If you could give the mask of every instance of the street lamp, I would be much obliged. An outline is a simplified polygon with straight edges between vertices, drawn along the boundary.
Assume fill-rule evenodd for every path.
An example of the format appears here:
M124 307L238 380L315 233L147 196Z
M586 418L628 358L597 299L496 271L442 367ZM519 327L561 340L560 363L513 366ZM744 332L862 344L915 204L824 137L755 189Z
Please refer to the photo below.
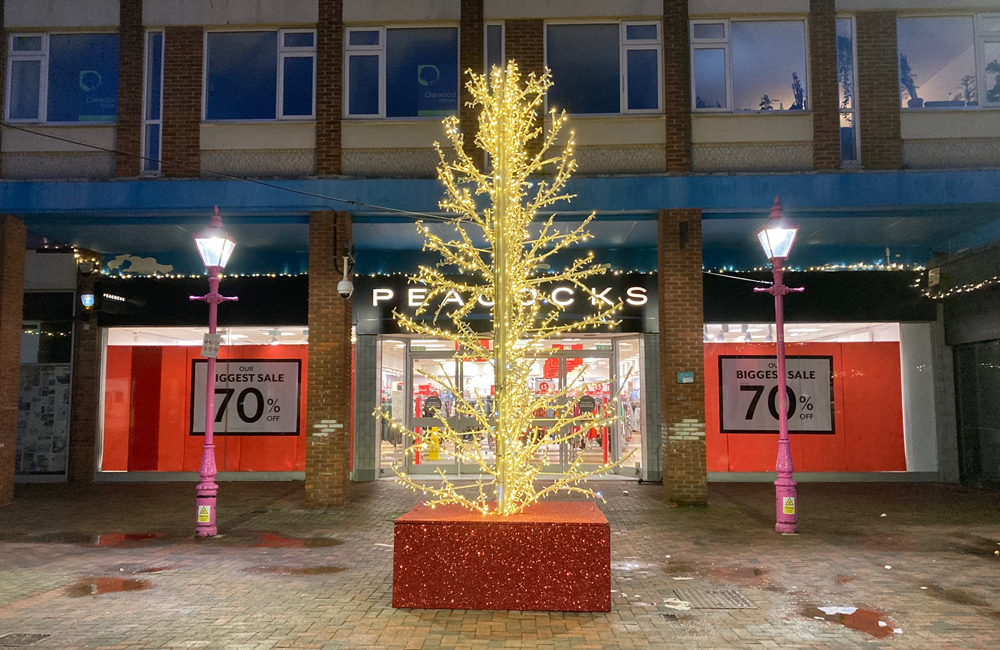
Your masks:
M223 228L221 217L216 206L207 228L193 237L203 263L208 273L209 293L203 296L190 296L190 300L207 302L209 309L209 333L203 346L203 354L206 358L205 428L202 461L199 469L200 481L197 487L197 514L196 535L200 537L214 536L217 532L216 521L216 499L218 488L215 479L217 473L214 448L214 418L215 366L219 342L216 334L218 303L225 301L235 301L239 298L221 296L218 291L222 273L237 243Z
M778 451L776 470L778 477L774 484L776 488L776 511L777 519L775 530L781 533L797 533L796 494L796 483L793 478L794 470L788 435L788 390L786 384L783 299L786 294L793 292L802 292L804 288L790 288L783 284L783 264L788 257L799 228L786 221L777 195L767 223L758 230L756 234L772 267L774 282L770 288L755 288L754 292L765 292L774 295L777 357L777 381L779 432Z

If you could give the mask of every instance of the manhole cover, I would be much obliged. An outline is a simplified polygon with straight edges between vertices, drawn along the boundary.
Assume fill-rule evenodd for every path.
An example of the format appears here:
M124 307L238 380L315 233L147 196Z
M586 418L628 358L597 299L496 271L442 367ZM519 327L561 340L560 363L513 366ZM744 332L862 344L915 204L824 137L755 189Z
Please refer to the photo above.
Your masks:
M49 634L33 634L9 633L0 635L0 647L22 647L31 645L49 637Z
M740 592L735 590L674 589L677 599L688 602L692 608L703 609L756 609L755 605Z

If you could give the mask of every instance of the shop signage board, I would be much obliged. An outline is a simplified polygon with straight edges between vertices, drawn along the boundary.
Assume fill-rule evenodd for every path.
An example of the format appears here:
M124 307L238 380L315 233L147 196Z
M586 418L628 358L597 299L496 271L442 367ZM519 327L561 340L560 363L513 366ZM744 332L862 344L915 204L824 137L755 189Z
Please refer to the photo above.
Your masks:
M219 436L299 436L301 376L301 360L244 360L222 360L216 362L215 415L214 435ZM204 436L204 422L207 361L197 358L192 364L191 422L190 433L194 436Z
M726 434L755 433L778 433L777 386L777 362L774 356L733 355L719 357L720 407L720 432ZM833 356L787 356L786 361L786 377L789 404L788 427L791 433L835 434L833 390Z

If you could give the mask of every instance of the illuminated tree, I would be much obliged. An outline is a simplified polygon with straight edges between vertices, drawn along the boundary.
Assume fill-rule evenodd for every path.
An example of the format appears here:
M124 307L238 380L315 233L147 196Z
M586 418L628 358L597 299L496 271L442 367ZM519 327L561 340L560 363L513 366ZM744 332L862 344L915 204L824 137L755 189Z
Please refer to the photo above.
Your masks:
M551 205L573 198L563 190L575 168L573 132L559 153L552 153L567 118L552 113L548 131L536 126L537 114L552 83L548 70L539 78L532 74L522 81L514 61L503 70L495 66L489 76L468 72L471 105L479 110L479 127L474 144L488 155L489 167L480 167L466 151L456 116L443 121L456 158L451 161L437 142L438 175L446 190L439 207L455 216L448 220L456 235L447 240L434 234L422 223L416 224L425 241L423 248L441 255L437 266L422 266L410 280L426 287L426 298L413 317L396 312L395 317L403 331L456 342L456 358L489 359L494 371L495 399L466 399L463 391L449 380L425 372L427 378L455 397L455 413L475 421L475 431L455 432L439 409L433 411L440 424L436 443L454 446L456 457L492 479L458 487L439 469L439 482L423 483L394 466L399 483L431 495L430 504L458 504L485 514L513 515L540 499L561 491L600 496L583 484L588 477L609 472L629 458L588 468L583 465L583 455L578 453L565 470L555 474L545 486L538 482L546 466L546 445L570 444L583 431L612 423L616 404L584 414L577 405L592 385L584 380L585 367L577 368L561 390L536 395L530 384L532 363L539 357L556 353L551 341L568 332L612 326L622 302L608 306L583 281L603 274L607 267L595 264L592 253L582 254L560 271L542 275L566 250L593 237L587 231L593 213L577 226L561 226L550 212ZM565 307L550 297L557 284L573 286L590 297L595 311L576 320L562 318ZM493 331L492 347L470 326L468 318L477 304L491 307ZM412 442L405 451L409 456L431 448L427 438L393 421L389 413L378 411L377 415ZM554 414L544 430L535 423L535 412L541 409ZM482 447L483 440L495 440L495 463L490 463ZM541 139L537 152L529 152L529 143Z

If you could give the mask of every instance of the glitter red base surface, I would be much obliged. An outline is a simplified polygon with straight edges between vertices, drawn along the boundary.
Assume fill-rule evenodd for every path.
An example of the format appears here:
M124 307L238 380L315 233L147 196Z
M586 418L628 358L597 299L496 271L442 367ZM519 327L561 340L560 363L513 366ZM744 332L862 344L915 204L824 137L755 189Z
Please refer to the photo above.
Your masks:
M417 506L395 521L394 544L393 607L403 608L546 611L610 611L610 528L607 520L595 504L587 502L543 502L531 505L524 513L507 517L484 516L457 506Z

